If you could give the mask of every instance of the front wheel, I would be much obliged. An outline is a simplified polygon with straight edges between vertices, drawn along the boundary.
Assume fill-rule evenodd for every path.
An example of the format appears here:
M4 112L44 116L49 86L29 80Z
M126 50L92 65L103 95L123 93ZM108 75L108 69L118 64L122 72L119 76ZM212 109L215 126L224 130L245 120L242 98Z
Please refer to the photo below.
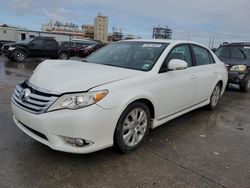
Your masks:
M114 138L114 143L117 148L122 152L124 153L128 153L133 151L141 145L147 135L148 134L151 122L150 112L148 107L143 103L139 102L135 102L128 106L124 111L120 117L115 131Z
M250 89L250 78L248 78L244 83L242 86L240 86L241 91L246 92L248 92Z
M58 57L58 59L65 60L69 59L69 54L65 52L61 52Z
M14 56L14 60L19 63L20 63L26 60L27 56L27 54L25 52L21 51L19 51L19 50L15 52L13 58Z
M218 103L220 99L221 95L221 84L218 83L215 87L210 98L210 102L208 106L210 110L214 110Z

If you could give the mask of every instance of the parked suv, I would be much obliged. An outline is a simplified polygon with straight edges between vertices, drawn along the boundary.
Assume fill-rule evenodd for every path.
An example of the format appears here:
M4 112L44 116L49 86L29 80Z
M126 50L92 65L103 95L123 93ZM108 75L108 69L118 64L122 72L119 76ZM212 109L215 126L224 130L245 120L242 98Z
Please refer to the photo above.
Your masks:
M215 53L220 59L220 60L224 62L228 68L228 72L229 76L228 83L238 84L239 85L241 90L247 93L250 89L250 43L232 43L230 44L224 44L219 47Z
M65 59L69 59L70 55L70 53L68 49L64 47L59 46L58 42L53 38L49 37L38 37L30 39L29 39L18 42L14 44L9 44L4 46L8 48L5 52L5 54L9 59L14 60L18 62L22 62L27 58L31 57L46 58Z

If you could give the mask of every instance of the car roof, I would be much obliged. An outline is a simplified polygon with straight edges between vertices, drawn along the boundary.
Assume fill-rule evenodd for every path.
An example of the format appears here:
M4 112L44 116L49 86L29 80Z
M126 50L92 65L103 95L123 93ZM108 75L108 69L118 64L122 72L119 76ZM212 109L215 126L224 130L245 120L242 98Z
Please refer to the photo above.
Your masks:
M220 46L250 46L250 42L237 42L233 43L229 43L223 44Z
M199 43L194 42L192 41L184 40L180 40L164 39L132 39L130 40L121 40L124 42L128 41L141 42L154 42L163 43L175 45L181 44L185 43L198 45L208 49L207 47Z

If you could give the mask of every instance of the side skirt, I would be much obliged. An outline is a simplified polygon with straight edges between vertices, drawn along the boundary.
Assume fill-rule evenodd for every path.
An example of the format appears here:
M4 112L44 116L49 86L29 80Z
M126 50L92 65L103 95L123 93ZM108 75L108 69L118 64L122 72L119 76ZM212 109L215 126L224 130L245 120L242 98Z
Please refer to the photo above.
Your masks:
M207 99L205 100L204 100L200 102L183 109L177 111L169 114L165 116L160 117L154 120L151 126L152 129L157 127L173 119L189 112L198 108L208 105L210 101L209 100L211 99Z

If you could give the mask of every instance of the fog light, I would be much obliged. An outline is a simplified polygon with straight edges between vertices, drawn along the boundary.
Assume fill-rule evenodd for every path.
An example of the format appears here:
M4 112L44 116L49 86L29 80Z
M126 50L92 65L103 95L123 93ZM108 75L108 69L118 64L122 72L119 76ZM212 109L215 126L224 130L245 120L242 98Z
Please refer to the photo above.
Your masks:
M74 138L61 136L65 142L75 147L80 147L89 146L93 144L93 143L92 141L88 141L80 138Z
M77 146L81 147L85 145L85 141L83 139L77 138L75 140L76 147Z

